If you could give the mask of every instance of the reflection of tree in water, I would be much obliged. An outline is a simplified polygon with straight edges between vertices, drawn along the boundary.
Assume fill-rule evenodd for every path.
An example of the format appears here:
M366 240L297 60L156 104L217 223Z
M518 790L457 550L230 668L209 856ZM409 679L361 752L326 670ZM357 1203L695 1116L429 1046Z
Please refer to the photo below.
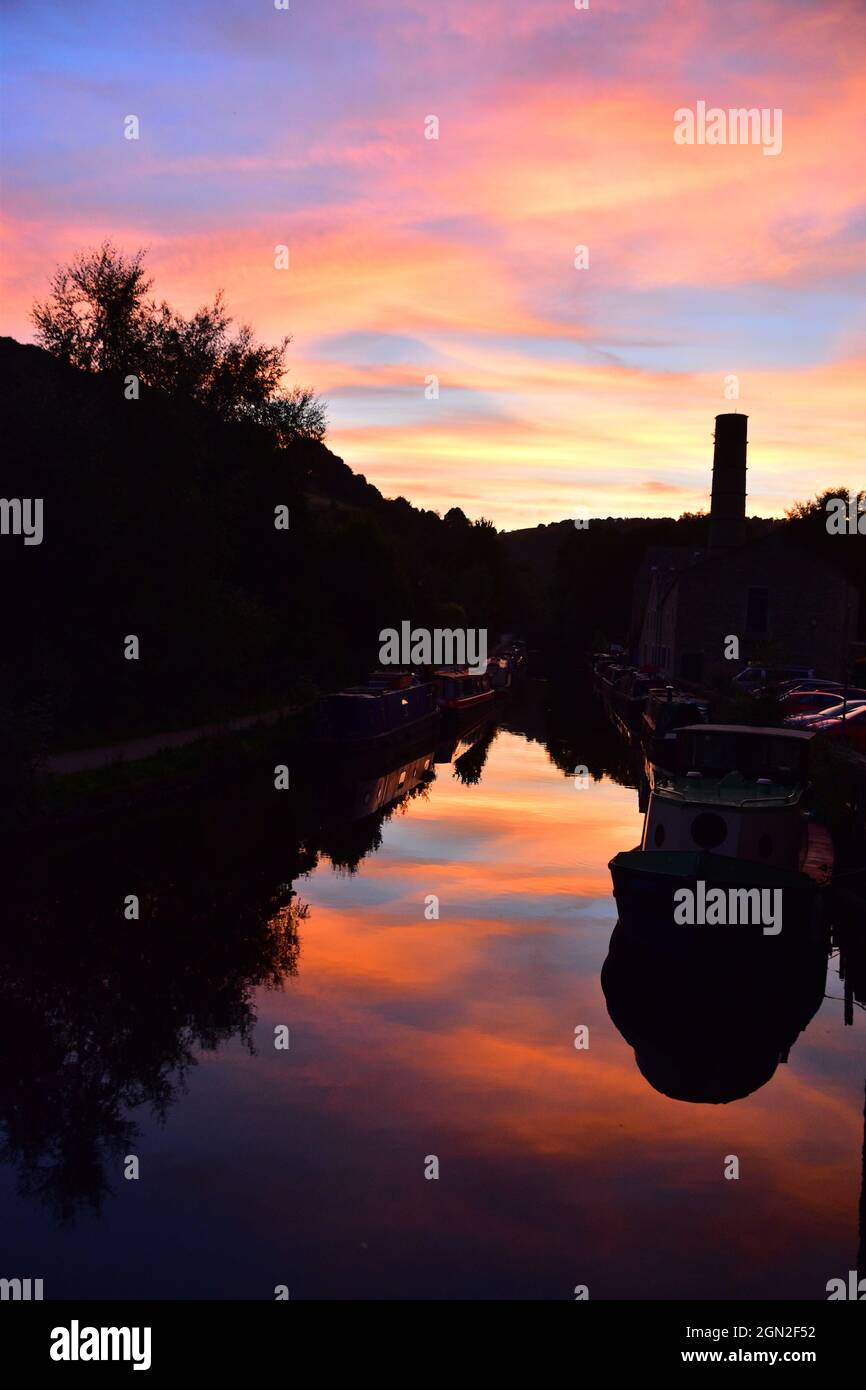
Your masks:
M471 745L468 750L455 759L453 765L453 774L463 785L475 785L480 782L490 749L498 731L497 723L491 722L485 726L482 733Z
M277 988L298 969L299 923L307 916L284 874L297 869L291 853L281 849L282 871L267 862L277 843L264 844L261 863L232 861L239 843L224 840L225 824L195 838L195 817L180 840L175 815L151 833L103 835L98 852L87 846L49 862L34 860L45 881L29 882L25 867L14 887L0 949L0 1158L17 1168L21 1193L42 1200L58 1219L69 1220L85 1205L97 1210L120 1176L124 1154L134 1152L139 1130L130 1113L145 1106L161 1120L183 1090L198 1050L211 1051L236 1035L250 1048L255 1016L250 996L258 986ZM140 920L125 920L123 899L133 890L140 895Z
M507 704L501 726L544 746L552 763L566 774L572 774L577 767L585 766L593 780L598 781L606 777L624 786L635 787L639 774L639 762L633 750L619 734L605 714L601 700L593 693L589 681L565 684L527 679L523 682Z
M7 883L8 923L0 940L0 1159L16 1167L22 1193L45 1202L59 1219L71 1219L83 1206L97 1209L121 1177L123 1156L134 1151L139 1132L132 1113L145 1108L162 1120L182 1094L198 1052L213 1050L236 1037L251 1050L256 988L278 988L299 969L299 925L308 915L292 888L292 880L316 868L321 854L350 873L381 844L383 824L417 797L427 797L434 772L421 772L421 779L379 811L358 819L352 801L352 786L329 785L333 795L326 807L307 789L287 797L274 795L270 775L251 774L245 784L213 789L131 825L116 824L78 842L23 853ZM126 920L123 905L131 892L140 898L140 920Z
M362 818L352 819L333 814L323 816L317 820L310 842L329 859L336 871L351 875L355 874L364 858L380 849L383 839L383 827L393 816L406 814L412 800L429 798L429 788L434 775L430 773L418 784L408 789L388 805L380 810Z

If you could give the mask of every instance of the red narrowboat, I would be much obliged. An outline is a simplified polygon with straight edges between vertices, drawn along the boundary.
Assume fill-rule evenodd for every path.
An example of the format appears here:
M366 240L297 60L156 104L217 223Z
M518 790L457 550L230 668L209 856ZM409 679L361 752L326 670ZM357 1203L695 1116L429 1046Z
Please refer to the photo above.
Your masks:
M439 708L444 712L461 713L466 710L476 709L494 700L494 691L486 674L474 672L464 669L442 669L435 671L435 677L439 687L438 702Z

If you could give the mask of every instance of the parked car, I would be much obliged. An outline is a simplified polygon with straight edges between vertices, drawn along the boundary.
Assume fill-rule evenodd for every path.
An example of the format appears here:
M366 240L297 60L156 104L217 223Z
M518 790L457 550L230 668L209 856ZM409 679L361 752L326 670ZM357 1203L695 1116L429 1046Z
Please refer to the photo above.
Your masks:
M842 689L812 688L806 687L787 691L779 700L780 711L786 716L818 713L841 703ZM861 695L866 699L866 692L850 691L849 698L855 699Z
M866 753L866 702L846 713L845 720L838 716L818 719L810 727L810 731L822 734L828 738L845 742L860 752Z
M798 690L819 690L833 692L837 691L841 692L844 688L844 683L827 679L821 676L815 676L811 678L790 680L777 684L774 688L779 696Z
M775 668L753 665L746 668L734 677L734 685L743 690L755 692L770 684L777 685L780 680L803 680L816 678L814 668L799 666L786 666Z
M807 712L801 714L790 716L783 721L786 727L805 729L815 729L820 722L840 717L845 709L846 718L866 705L866 698L862 695L845 701L839 701L823 710Z

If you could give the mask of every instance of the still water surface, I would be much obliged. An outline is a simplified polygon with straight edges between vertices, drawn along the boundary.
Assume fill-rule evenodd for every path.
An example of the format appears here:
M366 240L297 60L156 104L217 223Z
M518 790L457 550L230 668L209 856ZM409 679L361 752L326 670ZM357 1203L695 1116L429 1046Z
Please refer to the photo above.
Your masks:
M269 1298L282 1283L294 1298L568 1298L584 1283L593 1298L826 1298L825 1283L856 1266L863 1134L863 1012L845 1028L835 959L779 986L791 994L788 1061L767 1060L737 997L708 1001L717 1046L707 1083L745 1096L719 1105L670 1097L702 1090L704 1060L679 1022L705 1009L686 977L665 978L626 956L604 980L626 1034L653 1035L640 1060L612 1020L600 981L616 919L607 861L640 840L638 797L614 737L593 707L542 687L477 740L427 751L377 787L308 768L281 801L265 772L236 787L16 866L2 960L0 1089L2 1276L43 1277L46 1297ZM121 903L132 892L141 895L141 921L124 921ZM359 813L396 789L403 799L367 818ZM581 762L594 774L584 790L566 773ZM726 1156L739 1156L740 1180L724 1180ZM122 1177L128 1154L141 1163L137 1182ZM288 1051L273 1046L279 1024L291 1030ZM430 1155L439 1158L439 1180L424 1178ZM439 899L439 920L424 916L430 894ZM574 1048L578 1026L588 1027L589 1048Z

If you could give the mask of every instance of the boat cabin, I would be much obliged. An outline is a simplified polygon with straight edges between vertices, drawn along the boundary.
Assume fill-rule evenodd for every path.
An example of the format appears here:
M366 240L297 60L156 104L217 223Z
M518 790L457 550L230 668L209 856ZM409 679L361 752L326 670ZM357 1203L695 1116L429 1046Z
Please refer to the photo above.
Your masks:
M643 718L646 732L659 738L664 737L680 728L706 722L706 707L694 696L686 692L678 691L671 685L663 688L655 687L649 693Z
M677 729L673 771L656 777L646 817L641 849L663 851L701 851L798 870L808 841L808 822L803 803L809 780L809 751L814 734L771 728L706 724Z
M368 740L384 740L412 726L421 725L435 716L437 688L434 682L419 683L407 674L374 673L368 683L325 696L320 700L317 713L317 736L325 741L352 742Z
M723 778L736 773L746 782L771 781L785 786L804 785L809 781L810 752L815 739L814 732L769 727L711 724L691 724L678 729L676 733L675 771L681 775L699 774L706 778Z
M439 686L439 704L442 709L460 710L487 702L493 698L493 690L486 674L472 672L465 669L440 669L434 673Z

